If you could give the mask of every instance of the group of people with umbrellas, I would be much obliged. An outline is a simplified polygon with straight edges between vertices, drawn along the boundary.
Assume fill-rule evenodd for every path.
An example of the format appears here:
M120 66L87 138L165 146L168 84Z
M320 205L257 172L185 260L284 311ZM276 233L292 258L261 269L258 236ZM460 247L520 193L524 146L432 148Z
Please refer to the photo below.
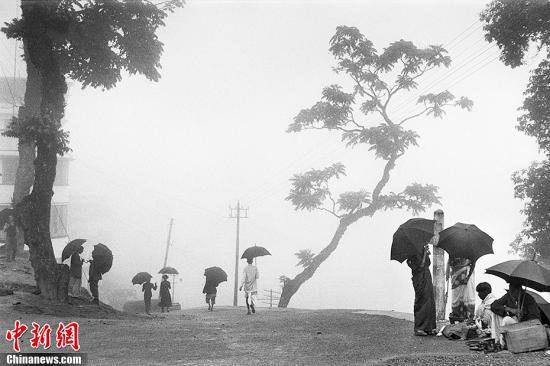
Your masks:
M433 240L435 220L413 218L401 225L394 234L390 259L402 262L406 261L412 272L412 280L415 293L414 310L414 334L419 336L436 334L436 312L431 273L429 269L430 261L428 242L445 250L449 256L447 268L447 294L451 284L452 310L449 316L450 323L458 322L475 323L481 329L485 328L497 342L504 343L499 331L504 326L532 319L541 319L539 306L532 295L523 289L523 285L539 291L550 291L550 270L533 260L512 260L501 263L486 269L486 273L498 276L509 283L508 293L499 299L493 295L490 284L483 282L475 285L474 274L475 264L481 256L493 253L492 244L494 239L474 225L459 223L439 232L438 240ZM480 307L475 311L475 294L476 290L482 302Z
M102 243L99 243L94 246L92 253L92 259L88 260L90 264L89 268L88 279L89 286L92 297L92 303L99 304L99 292L98 285L103 275L111 269L113 261L113 255L110 249ZM84 250L83 246L87 239L74 239L65 246L62 252L62 262L70 258L69 295L75 297L81 297L82 277L82 266L85 261L80 256Z
M257 284L256 280L260 277L256 266L252 264L254 258L270 254L268 250L260 246L255 246L248 248L243 252L241 259L247 259L248 265L244 269L240 289L245 291L245 298L248 310L247 314L255 313L255 298L257 294ZM204 272L205 280L205 284L202 291L208 306L208 311L213 311L216 302L217 288L221 282L227 281L227 273L220 267L215 266L206 268ZM158 272L162 275L162 279L159 292L161 313L167 311L172 305L170 293L171 284L168 280L168 274L175 275L179 274L175 268L169 267L165 267ZM145 312L150 315L151 305L152 291L157 289L157 284L152 284L151 280L153 276L147 272L138 272L132 279L132 284L137 284L142 285L142 291L144 295Z

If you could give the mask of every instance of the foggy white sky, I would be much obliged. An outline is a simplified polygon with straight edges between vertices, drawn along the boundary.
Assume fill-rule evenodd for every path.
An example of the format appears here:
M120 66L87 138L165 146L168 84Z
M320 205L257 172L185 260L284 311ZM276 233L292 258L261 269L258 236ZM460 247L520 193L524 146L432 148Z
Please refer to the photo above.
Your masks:
M431 219L433 210L443 208L447 227L457 222L474 223L493 237L495 255L484 256L477 264L476 281L489 280L498 296L503 293L505 281L482 274L484 268L510 258L508 246L522 226L521 202L513 198L512 172L525 167L539 156L534 141L514 129L528 75L528 67L511 70L495 59L499 51L484 41L477 14L484 8L485 1L188 1L187 5L171 16L159 36L165 44L161 82L153 84L141 77L127 78L113 91L71 88L66 114L74 160L71 166L71 236L108 243L115 255L115 265L104 281L127 288L134 273L145 270L155 274L162 265L169 217L175 218L174 239L168 263L180 270L184 282L176 284L176 298L185 307L202 305L203 268L217 264L229 272L229 281L219 286L219 304L231 304L236 221L228 218L228 207L239 201L249 209L249 218L241 220L241 249L256 243L270 249L272 256L259 259L260 289L279 288L278 277L283 274L292 277L297 273L295 252L308 247L317 253L328 243L338 222L324 212L296 212L286 200L291 175L312 168L321 168L338 160L347 166L348 175L335 185L334 192L372 188L381 173L381 164L363 147L351 150L342 148L337 133L308 131L292 135L284 132L298 111L318 101L323 87L344 80L330 70L335 63L328 51L328 42L338 25L356 26L379 50L402 38L421 46L445 44L453 61L451 68L425 77L419 88L437 93L448 88L455 96L466 95L475 102L472 112L450 110L445 119L421 118L407 125L421 134L420 147L411 149L399 162L385 191L399 191L412 181L439 185L443 206L430 208L423 216ZM388 261L392 236L395 229L412 215L405 211L393 211L360 220L347 231L339 247L292 299L291 307L391 309L412 312L414 294L407 265ZM395 116L413 111L415 92L396 102ZM11 18L14 12L1 5L2 20ZM0 59L6 69L12 61L6 56Z

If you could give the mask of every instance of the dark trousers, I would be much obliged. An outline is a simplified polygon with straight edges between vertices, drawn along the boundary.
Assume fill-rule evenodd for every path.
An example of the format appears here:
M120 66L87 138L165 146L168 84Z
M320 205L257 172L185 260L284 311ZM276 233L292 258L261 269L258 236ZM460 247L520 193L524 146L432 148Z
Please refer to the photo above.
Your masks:
M17 241L15 236L7 236L6 239L7 259L10 261L16 260L15 259L17 252Z
M90 290L91 294L93 297L95 302L99 301L98 290L98 284L99 280L90 280L89 283Z

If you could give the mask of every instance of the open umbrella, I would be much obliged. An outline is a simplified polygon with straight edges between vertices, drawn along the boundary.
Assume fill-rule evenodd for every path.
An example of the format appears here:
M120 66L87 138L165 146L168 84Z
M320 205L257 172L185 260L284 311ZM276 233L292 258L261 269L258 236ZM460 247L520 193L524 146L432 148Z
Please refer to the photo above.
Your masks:
M533 260L509 260L488 268L486 269L486 273L494 275L504 279L508 282L514 281L522 285L536 290L540 292L550 291L550 270Z
M243 253L241 257L241 259L246 259L258 257L260 256L271 255L271 254L268 250L263 247L255 245L246 249Z
M434 235L434 228L435 220L432 220L420 218L412 218L401 225L393 235L390 259L402 262L412 256L422 254L423 248L430 240Z
M101 243L95 245L92 254L95 269L102 274L107 273L110 269L112 265L113 260L113 256L111 250L105 245Z
M82 247L82 246L86 241L86 239L75 239L71 241L70 241L64 248L62 252L62 261L64 261L70 257Z
M180 273L175 269L175 268L167 266L167 267L162 268L158 273L161 274L165 274L176 275Z
M539 308L541 312L541 322L544 324L549 324L550 322L550 303L547 302L543 297L538 294L531 291L526 291L526 294L527 293L533 297Z
M137 284L141 284L140 285L148 281L152 278L152 275L147 272L139 272L133 277L132 282L133 285Z
M476 226L471 224L456 223L456 224L439 232L439 238L438 247L442 248L449 254L449 258L466 258L475 263L480 256L493 253L492 244L494 239L481 230Z
M207 281L211 281L216 283L218 284L221 282L227 281L227 275L225 271L219 267L210 267L206 269L205 268L204 276L206 276Z

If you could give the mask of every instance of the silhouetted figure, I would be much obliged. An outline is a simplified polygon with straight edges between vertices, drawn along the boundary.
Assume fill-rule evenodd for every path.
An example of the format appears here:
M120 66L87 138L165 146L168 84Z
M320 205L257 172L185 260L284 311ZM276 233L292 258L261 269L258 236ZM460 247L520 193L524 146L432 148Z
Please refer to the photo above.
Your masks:
M208 309L209 311L213 311L214 306L217 293L217 289L218 283L214 281L207 278L203 290L203 294L206 294L206 302L208 305Z
M7 261L15 261L16 256L17 252L16 227L15 220L13 215L9 215L6 223L3 229L6 233L6 237Z
M102 279L102 275L100 271L95 267L94 263L94 260L90 260L89 263L90 263L89 272L89 278L88 280L91 294L93 298L92 303L97 304L99 305L98 282Z
M82 267L84 260L80 256L84 250L82 246L71 256L70 267L69 290L69 295L75 297L79 297L80 295L82 272Z
M161 312L168 312L170 307L172 306L171 296L170 293L171 285L169 281L166 279L168 279L168 275L164 274L162 277L162 281L160 285L160 301L159 305L161 308Z
M148 282L143 283L142 288L144 295L145 312L150 315L151 302L152 294L152 290L157 290L157 284L151 284L150 279L146 281Z
M432 279L429 267L431 263L429 257L429 252L426 245L423 255L417 255L407 259L407 263L411 269L412 273L412 281L415 293L414 308L414 334L418 336L424 336L436 333L436 313Z

